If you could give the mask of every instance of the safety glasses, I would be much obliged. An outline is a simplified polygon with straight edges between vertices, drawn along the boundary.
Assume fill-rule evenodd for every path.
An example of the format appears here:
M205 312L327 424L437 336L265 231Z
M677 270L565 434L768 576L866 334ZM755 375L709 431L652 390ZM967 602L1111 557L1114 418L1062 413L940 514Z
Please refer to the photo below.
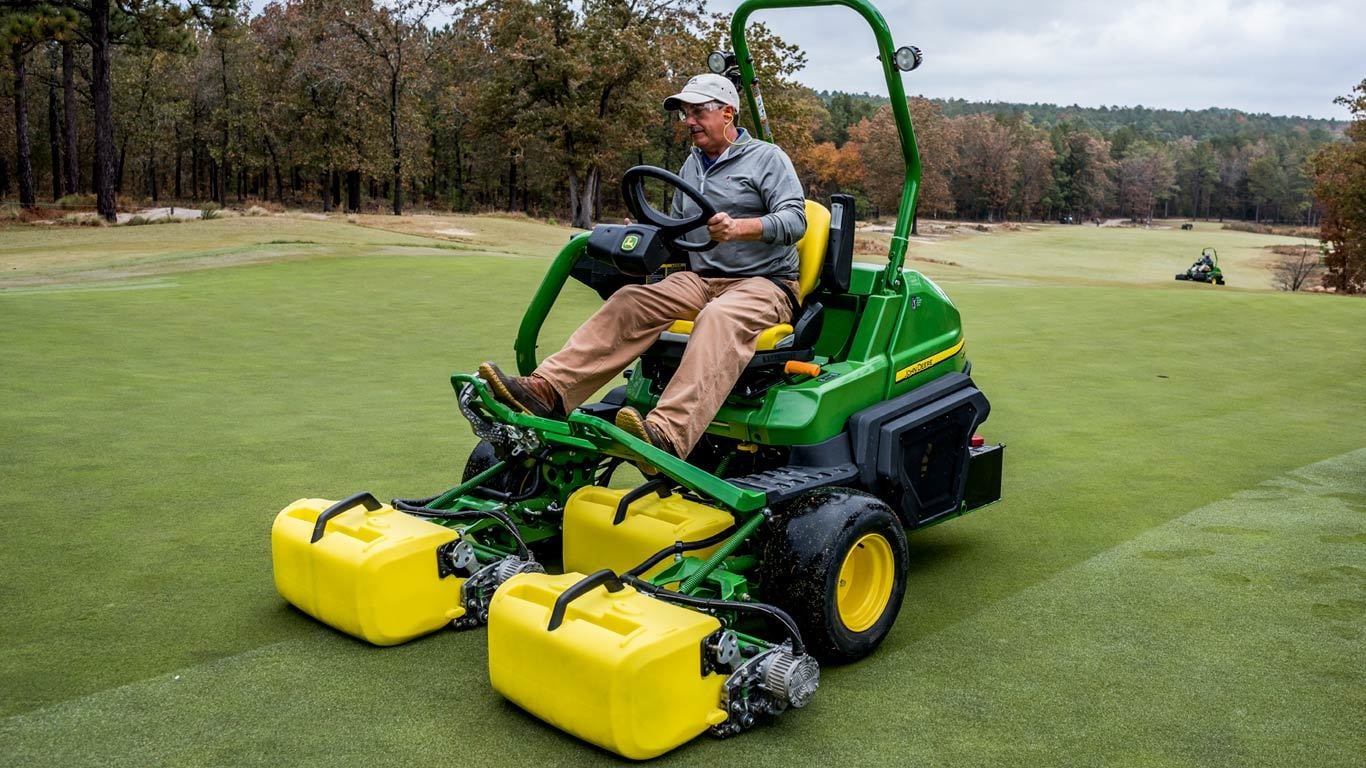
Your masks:
M714 111L725 106L719 102L714 101L701 104L688 106L677 110L679 120L684 123L690 118L697 120L701 120L705 114Z

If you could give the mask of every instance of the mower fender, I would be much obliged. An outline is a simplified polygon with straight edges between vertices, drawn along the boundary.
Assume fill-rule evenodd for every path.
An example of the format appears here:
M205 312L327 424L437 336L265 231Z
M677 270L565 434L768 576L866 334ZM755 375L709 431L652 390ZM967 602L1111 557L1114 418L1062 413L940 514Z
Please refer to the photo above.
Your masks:
M917 528L960 511L966 488L970 438L991 412L989 402L968 376L952 372L920 388L854 414L849 421L851 438L862 486L893 503L908 528Z
M456 531L396 510L365 495L368 502L347 506L321 499L301 499L278 513L271 534L273 571L277 590L284 599L309 615L341 631L379 646L396 645L440 629L465 614L461 599L463 578L448 574L440 567L438 549L460 538Z
M496 691L526 711L565 732L630 759L649 759L675 748L728 719L721 698L726 675L704 670L703 641L722 626L712 616L652 598L620 583L593 586L579 596L561 600L561 596L585 578L582 574L570 572L562 575L522 574L509 579L494 594L489 613L487 649L491 684Z

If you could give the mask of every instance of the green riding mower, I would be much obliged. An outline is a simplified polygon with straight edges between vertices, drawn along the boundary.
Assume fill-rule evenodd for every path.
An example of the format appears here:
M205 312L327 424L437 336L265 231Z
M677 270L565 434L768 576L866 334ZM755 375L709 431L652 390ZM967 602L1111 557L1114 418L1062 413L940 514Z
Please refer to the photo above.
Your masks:
M1185 273L1179 273L1175 275L1175 280L1207 283L1213 285L1225 285L1225 278L1218 264L1218 258L1216 250L1210 246L1203 249L1201 257L1195 261Z
M919 51L893 48L886 22L866 0L745 0L732 19L733 53L713 53L708 66L742 86L759 135L772 140L743 30L752 11L769 8L844 5L863 15L876 37L905 160L905 186L887 264L854 263L854 198L836 193L826 205L810 200L800 252L800 308L792 322L766 330L747 369L690 457L674 457L614 426L614 416L626 404L645 412L655 405L680 359L693 324L680 319L627 373L626 383L561 420L515 412L494 398L482 378L460 373L451 377L459 408L479 439L459 484L435 496L382 502L367 492L333 500L301 499L277 514L272 533L274 575L279 594L310 616L376 645L394 645L446 627L487 627L489 674L493 689L549 724L630 759L655 757L705 732L728 737L813 698L822 663L854 661L872 652L891 630L907 590L907 534L999 500L1004 445L986 444L976 431L990 413L987 399L972 382L959 313L940 287L903 264L920 178L920 163L899 72L919 65ZM567 280L575 276L605 296L711 244L685 240L714 212L699 192L667 170L637 166L624 175L623 192L635 224L603 225L571 239L552 262L520 325L514 349L521 374L535 369L538 332ZM650 206L644 190L647 178L664 182L702 207L695 217L675 220ZM637 487L611 487L615 470L630 462L648 463L659 471Z

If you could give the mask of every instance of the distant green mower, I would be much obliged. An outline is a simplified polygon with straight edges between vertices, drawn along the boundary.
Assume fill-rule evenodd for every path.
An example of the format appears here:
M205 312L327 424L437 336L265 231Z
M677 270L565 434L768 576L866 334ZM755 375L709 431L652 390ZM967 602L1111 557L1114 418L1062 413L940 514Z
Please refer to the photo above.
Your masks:
M1207 247L1203 249L1201 257L1185 272L1176 274L1175 279L1181 281L1188 281L1206 283L1213 285L1225 285L1225 280L1222 271L1218 264L1217 251L1212 247Z

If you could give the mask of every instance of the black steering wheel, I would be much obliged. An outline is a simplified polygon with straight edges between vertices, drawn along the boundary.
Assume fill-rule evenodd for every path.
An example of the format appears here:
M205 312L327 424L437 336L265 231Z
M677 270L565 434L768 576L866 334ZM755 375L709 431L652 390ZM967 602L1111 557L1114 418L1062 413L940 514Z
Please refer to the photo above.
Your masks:
M713 249L719 242L710 239L704 242L691 242L679 239L689 231L704 226L717 212L698 190L676 174L658 167L641 165L628 169L622 179L622 194L629 211L638 221L658 228L665 244L672 249L699 252ZM645 197L644 181L647 177L659 180L681 192L699 207L699 213L687 218L673 218L653 208Z

